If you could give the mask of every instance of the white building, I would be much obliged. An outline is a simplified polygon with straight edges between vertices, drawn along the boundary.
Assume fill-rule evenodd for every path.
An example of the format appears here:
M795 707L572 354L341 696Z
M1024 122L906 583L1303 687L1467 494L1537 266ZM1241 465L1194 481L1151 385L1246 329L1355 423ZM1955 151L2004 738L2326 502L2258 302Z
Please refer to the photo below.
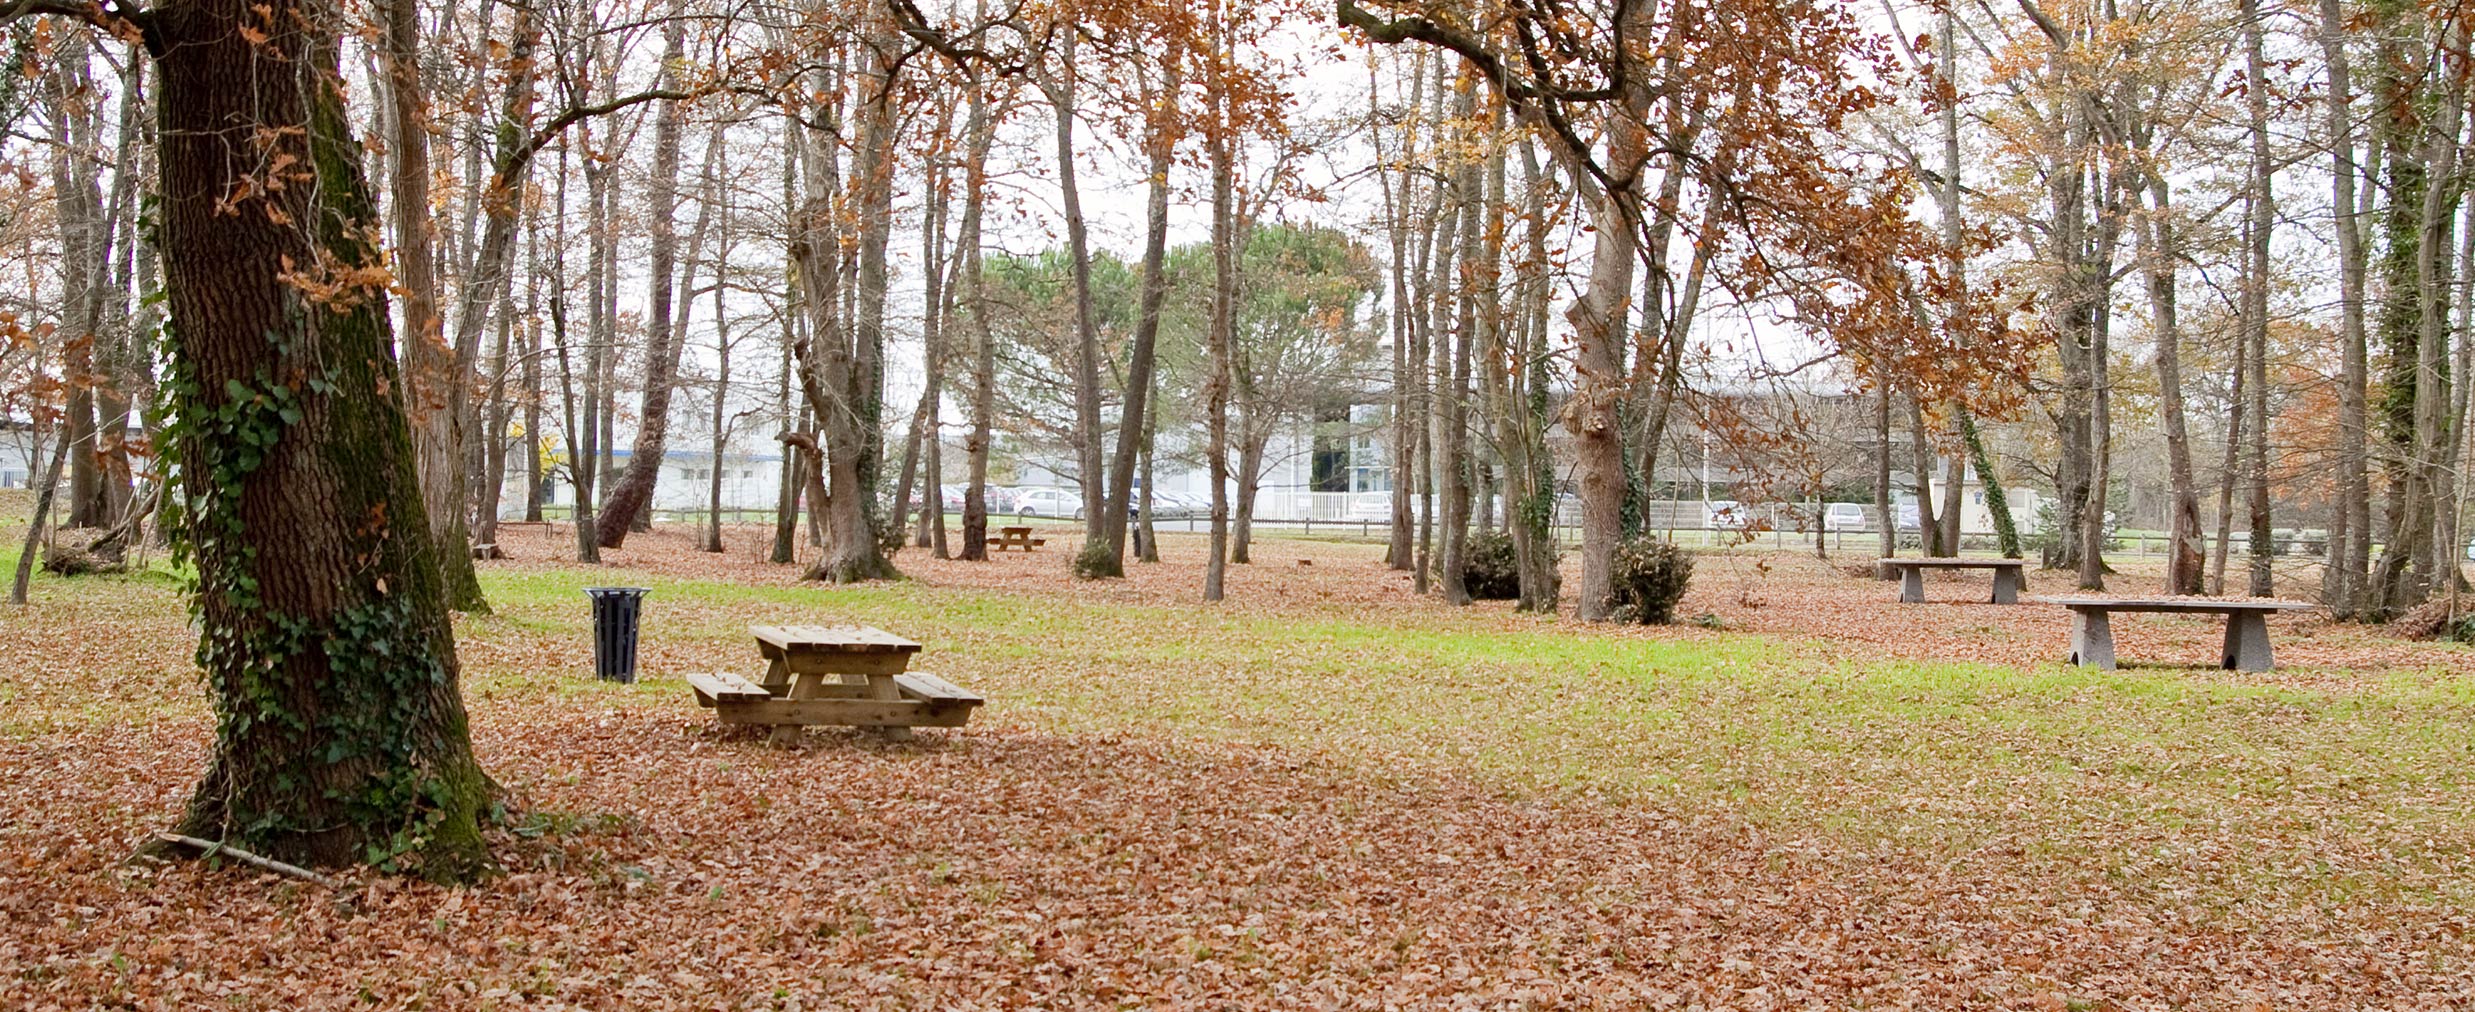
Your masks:
M700 512L708 508L714 471L721 471L721 505L724 510L774 510L778 504L783 457L778 454L725 453L717 463L709 449L666 451L656 483L653 506L656 511ZM520 519L525 510L524 475L520 461L511 461L510 471L501 485L500 519ZM563 509L574 507L574 487L561 476L544 475L548 487L545 504ZM632 459L632 450L621 449L613 457L614 466L624 469ZM607 479L601 489L607 492Z
M32 460L36 438L32 425L21 421L0 418L0 489L17 489L30 487L36 480L36 474L40 466Z

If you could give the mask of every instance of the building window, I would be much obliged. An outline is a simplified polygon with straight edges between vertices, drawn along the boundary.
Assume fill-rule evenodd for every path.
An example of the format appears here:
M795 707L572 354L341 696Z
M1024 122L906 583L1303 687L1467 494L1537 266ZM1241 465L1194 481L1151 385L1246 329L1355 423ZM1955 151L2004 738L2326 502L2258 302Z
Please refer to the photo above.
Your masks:
M1349 410L1351 479L1351 492L1389 492L1392 488L1392 477L1386 438L1387 411L1383 404L1353 404Z
M1349 492L1351 483L1350 462L1349 404L1339 401L1317 410L1314 418L1310 486L1314 492L1334 493Z

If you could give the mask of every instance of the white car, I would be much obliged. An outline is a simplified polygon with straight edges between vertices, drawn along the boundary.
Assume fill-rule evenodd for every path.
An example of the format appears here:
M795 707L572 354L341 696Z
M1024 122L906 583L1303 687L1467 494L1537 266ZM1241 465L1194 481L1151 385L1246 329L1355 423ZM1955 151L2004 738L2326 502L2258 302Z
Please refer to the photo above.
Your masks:
M1061 488L1051 487L1038 487L1021 490L1010 512L1023 517L1079 517L1085 505L1079 495Z
M1824 520L1825 530L1829 532L1860 531L1869 529L1865 506L1857 503L1830 503L1825 505Z
M1706 528L1716 530L1744 527L1750 521L1750 514L1740 502L1728 500L1712 500L1705 503L1704 519Z

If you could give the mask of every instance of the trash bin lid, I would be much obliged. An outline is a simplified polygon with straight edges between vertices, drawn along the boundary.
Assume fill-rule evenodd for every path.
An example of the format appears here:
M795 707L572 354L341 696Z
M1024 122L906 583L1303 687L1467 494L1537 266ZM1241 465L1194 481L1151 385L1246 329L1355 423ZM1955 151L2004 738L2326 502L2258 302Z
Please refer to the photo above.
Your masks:
M648 593L652 589L647 587L585 587L582 591L592 596L619 596L642 595Z

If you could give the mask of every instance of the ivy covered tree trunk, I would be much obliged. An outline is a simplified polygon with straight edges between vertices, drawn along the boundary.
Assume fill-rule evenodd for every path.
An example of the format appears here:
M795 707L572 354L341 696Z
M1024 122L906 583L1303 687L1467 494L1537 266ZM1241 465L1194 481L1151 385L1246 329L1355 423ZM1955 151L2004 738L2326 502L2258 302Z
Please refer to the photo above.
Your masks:
M389 330L377 219L342 96L333 8L288 0L196 0L155 8L146 39L163 72L160 100L161 237L170 317L174 437L191 511L187 543L198 573L193 605L201 631L198 653L219 721L211 763L184 816L182 831L312 866L371 862L443 879L468 877L487 863L476 820L490 785L472 755L441 568L424 509Z

